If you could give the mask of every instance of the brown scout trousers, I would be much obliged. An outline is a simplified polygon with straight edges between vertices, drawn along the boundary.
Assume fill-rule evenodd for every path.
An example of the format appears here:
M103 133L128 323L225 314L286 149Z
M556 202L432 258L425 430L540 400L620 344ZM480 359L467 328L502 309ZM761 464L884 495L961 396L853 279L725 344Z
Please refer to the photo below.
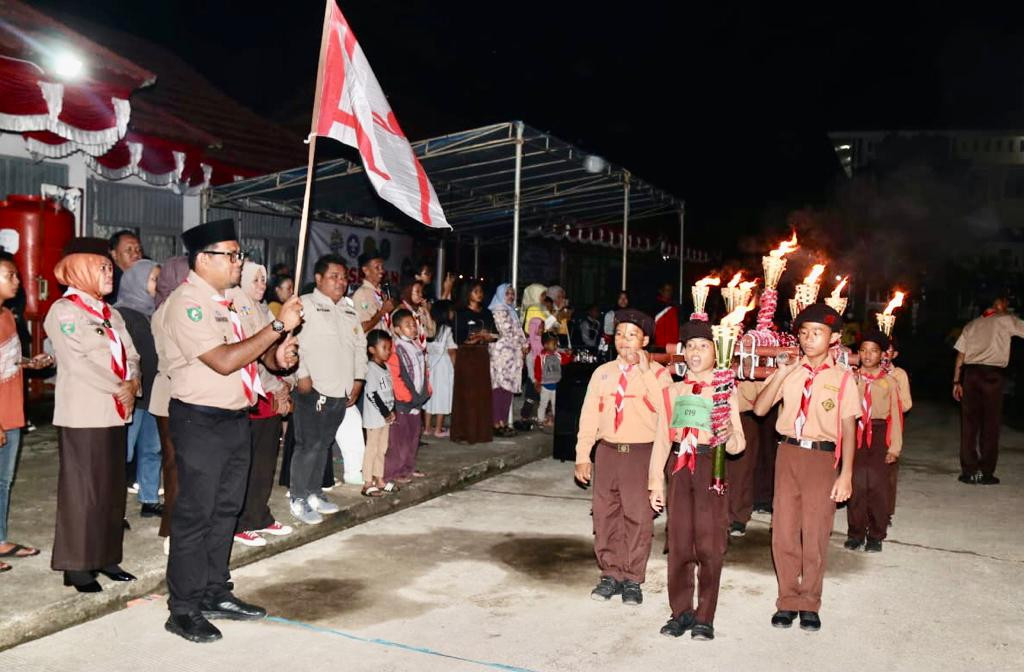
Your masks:
M774 406L768 414L763 417L753 417L759 428L758 433L752 436L745 435L748 450L751 443L756 441L758 446L758 457L754 475L754 503L772 504L774 496L774 479L775 463L778 441L778 436L775 430L778 413L778 406Z
M854 463L852 496L847 505L848 537L862 540L866 538L882 540L886 537L891 499L891 466L885 463L887 448L885 439L886 431L886 420L872 420L872 439L870 444L857 449Z
M628 580L643 583L653 539L653 511L650 506L648 484L648 472L653 444L613 444L600 441L596 450L594 470L593 516L595 553L602 576L608 576L618 581Z
M668 525L668 585L669 599L673 619L692 611L695 586L695 572L698 585L696 619L698 623L713 624L718 599L723 559L728 543L728 495L718 495L710 490L713 461L710 455L698 455L694 473L685 467L672 475L671 470L676 458L671 455L666 468Z
M1003 368L981 365L966 365L962 367L961 381L963 388L963 396L961 401L962 423L960 459L962 474L972 475L980 471L985 476L994 476L998 455L998 443L1002 417L1005 374Z
M781 441L776 458L772 526L772 553L778 581L777 610L819 612L828 545L835 512L835 503L829 498L837 475L834 466L835 453L805 449Z
M729 487L726 496L728 503L728 517L730 522L737 522L745 524L750 520L754 502L754 475L758 464L760 431L757 417L751 412L740 413L741 424L744 435L747 439L745 450L737 455L728 455L726 467Z

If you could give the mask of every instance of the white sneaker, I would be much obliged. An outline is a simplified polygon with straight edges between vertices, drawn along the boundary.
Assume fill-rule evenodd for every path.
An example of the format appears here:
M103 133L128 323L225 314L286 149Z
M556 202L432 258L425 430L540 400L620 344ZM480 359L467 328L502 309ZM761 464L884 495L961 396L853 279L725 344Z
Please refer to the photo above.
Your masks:
M132 494L137 494L139 491L139 484L140 483L136 482L129 486L128 488L128 492Z
M254 531L245 531L234 534L234 541L250 546L257 547L266 545L267 541Z
M323 521L323 517L316 511L312 509L307 501L302 499L293 499L290 503L290 510L293 516L300 521L306 524L313 525L319 524Z
M275 520L272 524L256 532L268 534L275 536L284 536L292 533L293 529L291 526L283 524Z
M163 548L165 555L169 556L170 544L170 538L169 536L164 538L163 544Z
M326 499L323 495L311 494L307 500L310 507L316 512L320 514L334 514L340 512L340 507Z

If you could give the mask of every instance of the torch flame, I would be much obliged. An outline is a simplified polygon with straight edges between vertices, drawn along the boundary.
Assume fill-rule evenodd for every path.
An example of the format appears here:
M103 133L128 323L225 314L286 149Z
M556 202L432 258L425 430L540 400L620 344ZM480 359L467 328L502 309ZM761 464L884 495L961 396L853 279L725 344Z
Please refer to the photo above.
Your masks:
M850 276L845 276L842 280L834 289L831 294L832 299L839 299L841 290L844 289L848 282Z
M891 315L894 309L902 306L905 293L901 291L895 291L892 299L882 313L885 315Z
M756 277L754 280L747 282L742 282L740 285L741 290L745 291L752 290L758 283Z
M791 253L799 248L797 238L796 232L794 231L790 240L781 242L779 247L769 253L773 257L780 258Z
M742 275L743 275L742 271L736 273L730 281L727 286L729 288L735 288L739 284L742 279Z
M719 286L721 282L720 278L716 276L708 276L701 279L696 282L695 286L699 287L706 286Z
M742 323L746 313L755 307L755 303L752 299L747 305L738 307L722 318L720 324L723 326L734 326Z
M813 285L818 284L818 278L821 276L825 269L825 264L815 264L812 269L809 275L804 279L803 284L808 285Z

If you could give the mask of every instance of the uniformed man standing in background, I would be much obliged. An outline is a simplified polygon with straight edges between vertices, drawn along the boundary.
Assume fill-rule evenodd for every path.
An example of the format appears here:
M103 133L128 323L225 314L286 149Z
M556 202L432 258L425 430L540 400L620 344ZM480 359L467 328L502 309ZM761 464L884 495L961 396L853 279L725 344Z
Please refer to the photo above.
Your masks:
M299 520L308 524L320 524L323 514L337 513L339 507L325 498L321 487L325 461L328 457L331 444L345 416L346 408L355 404L361 393L367 370L366 338L361 322L355 310L344 300L348 286L346 265L341 257L332 254L319 257L314 267L315 290L300 297L306 321L298 334L300 360L294 397L295 445L291 463L290 480L291 513Z
M277 320L254 334L245 334L238 315L223 293L239 283L244 255L239 248L233 220L217 220L187 230L181 235L189 254L190 272L185 282L170 295L163 316L171 391L169 422L175 448L179 488L171 524L171 541L167 572L170 616L164 628L192 642L210 642L221 638L221 632L206 619L251 620L265 617L265 610L237 599L231 592L229 561L235 525L243 504L250 459L249 411L262 391L257 370L257 359L276 372L290 369L297 361L295 338L284 334L301 324L301 305L296 297L283 304Z

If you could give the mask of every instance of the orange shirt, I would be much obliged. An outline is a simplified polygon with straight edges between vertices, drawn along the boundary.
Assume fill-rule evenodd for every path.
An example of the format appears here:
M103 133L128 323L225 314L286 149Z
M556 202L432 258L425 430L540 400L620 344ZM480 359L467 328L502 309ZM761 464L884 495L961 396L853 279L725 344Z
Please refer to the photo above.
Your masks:
M21 365L22 351L13 315L9 309L4 308L0 310L0 429L5 430L16 429L25 426L23 386Z
M818 373L812 382L810 403L802 435L802 439L837 442L840 419L861 417L861 400L852 372L837 365L831 356L825 360L829 367ZM771 404L782 402L775 430L781 435L795 438L795 422L800 409L804 386L810 373L803 365L810 365L805 355L800 360L800 365L787 376ZM775 373L765 381L767 386L774 379ZM842 386L842 399L840 400L840 386Z

